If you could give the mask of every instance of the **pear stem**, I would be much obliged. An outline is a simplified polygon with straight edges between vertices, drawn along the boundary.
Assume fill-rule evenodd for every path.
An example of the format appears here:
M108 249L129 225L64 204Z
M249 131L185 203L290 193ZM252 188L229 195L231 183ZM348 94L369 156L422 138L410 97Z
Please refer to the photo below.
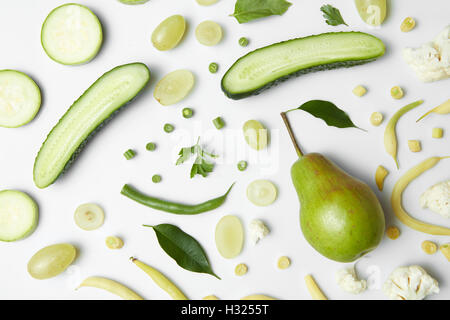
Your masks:
M284 122L290 137L295 149L297 154L299 157L303 157L303 154L299 146L295 137L291 126L287 117L286 112L281 112L281 114L280 114Z

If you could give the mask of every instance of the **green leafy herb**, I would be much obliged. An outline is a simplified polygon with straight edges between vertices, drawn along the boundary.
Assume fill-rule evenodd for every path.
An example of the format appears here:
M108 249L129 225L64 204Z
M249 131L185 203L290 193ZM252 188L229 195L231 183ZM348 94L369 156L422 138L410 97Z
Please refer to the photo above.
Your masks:
M196 174L206 177L209 173L213 171L214 167L214 163L207 158L216 158L219 156L207 152L203 150L199 143L200 137L197 142L194 146L182 148L179 153L179 157L176 163L176 165L182 164L188 160L193 156L196 157L190 172L190 177L193 178Z
M179 266L189 271L209 274L219 279L220 279L213 271L210 265L205 252L200 244L194 238L177 227L170 224L161 224L156 226L144 225L146 227L150 227L154 230L161 248L172 258L176 261Z
M343 24L347 26L348 26L343 19L338 9L328 4L329 5L324 5L319 9L324 13L323 16L326 20L327 25L336 26Z
M315 117L323 120L330 126L341 128L347 128L351 127L361 129L355 125L347 114L342 110L332 103L328 101L318 100L312 100L303 104L298 108L287 111L288 112L295 110L301 110L305 111L309 113Z
M257 19L273 15L281 15L285 13L291 5L291 3L284 0L237 0L235 6L235 12L230 16L234 16L240 24L248 22Z

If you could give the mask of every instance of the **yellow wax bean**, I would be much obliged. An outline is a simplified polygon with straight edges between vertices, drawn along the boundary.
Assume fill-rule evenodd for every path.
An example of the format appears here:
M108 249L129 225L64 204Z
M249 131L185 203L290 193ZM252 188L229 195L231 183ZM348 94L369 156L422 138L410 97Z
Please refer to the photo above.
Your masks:
M122 298L125 300L144 300L143 298L133 291L127 287L113 280L101 277L89 277L82 282L77 289L84 287L93 287L105 290Z
M328 300L327 298L320 289L312 276L313 275L307 275L306 277L305 275L305 280L306 286L313 300Z

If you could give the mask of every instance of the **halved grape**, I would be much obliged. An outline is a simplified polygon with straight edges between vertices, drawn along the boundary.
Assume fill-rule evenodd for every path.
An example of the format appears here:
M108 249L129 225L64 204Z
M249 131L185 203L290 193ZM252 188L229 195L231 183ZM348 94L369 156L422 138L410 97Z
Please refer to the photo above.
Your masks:
M227 215L220 219L216 227L215 234L215 238L216 246L219 252L223 257L227 259L231 259L237 256L241 253L243 247L244 239L244 230L241 222L239 218L235 216L231 215Z
M180 15L173 15L161 22L155 29L152 34L151 40L155 48L161 51L164 51L172 49L177 46L183 37L186 27L185 19Z
M29 274L34 278L39 280L51 278L56 276L63 272L74 260L76 256L76 248L70 244L54 244L46 247L40 250L35 254L32 257L29 261L27 266Z
M260 150L266 148L268 141L268 134L267 129L258 121L254 120L250 120L245 122L243 127L244 137L248 145L252 148L256 150Z
M198 4L202 5L203 6L208 6L216 3L219 0L196 0Z
M221 26L215 22L207 20L200 23L197 27L195 31L196 39L202 44L208 46L213 46L217 44L221 41L223 32Z
M86 203L88 204L83 204L78 207L75 212L74 217L75 222L77 226L84 230L89 231L94 230L98 228L103 225L104 221L104 212L102 208L95 204L91 203Z
M271 204L276 200L277 196L277 189L275 185L271 182L267 180L255 180L248 186L247 191L247 198L254 204L258 206L267 206Z
M160 104L165 106L174 104L184 99L189 93L192 89L194 85L195 81L194 75L190 71L186 70L177 70L168 74L158 82L155 88L154 93L154 97Z
M382 24L385 19L387 9L386 0L355 0L355 4L359 14L363 21L368 24L372 26L378 26Z

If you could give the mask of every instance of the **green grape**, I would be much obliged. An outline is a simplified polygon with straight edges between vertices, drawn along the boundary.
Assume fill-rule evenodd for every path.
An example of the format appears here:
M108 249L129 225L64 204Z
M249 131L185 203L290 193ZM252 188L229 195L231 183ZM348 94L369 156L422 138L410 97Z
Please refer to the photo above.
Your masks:
M31 276L36 279L46 279L54 277L65 271L68 266L74 261L77 252L75 247L70 244L56 244L45 247L32 256L28 263L28 271Z
M252 148L256 150L261 150L267 147L268 141L268 133L266 128L259 122L255 120L250 120L245 123L243 127L244 137L248 145Z
M221 41L223 32L221 26L215 22L211 21L203 21L196 27L195 33L197 40L202 44L208 46L213 46L217 44Z
M186 97L192 89L195 83L195 79L193 74L187 70L177 70L168 74L162 79L157 83L154 92L154 97L160 104L165 106L174 104L180 101Z
M255 180L248 186L247 191L247 198L254 204L258 206L267 206L271 204L276 200L277 196L277 189L273 183L267 180Z
M368 24L372 26L378 26L382 24L385 19L387 9L386 0L355 0L355 4L359 14L363 21Z
M166 51L172 49L177 46L183 37L186 27L185 19L180 15L173 15L160 23L155 29L152 34L151 40L155 48L161 51Z

